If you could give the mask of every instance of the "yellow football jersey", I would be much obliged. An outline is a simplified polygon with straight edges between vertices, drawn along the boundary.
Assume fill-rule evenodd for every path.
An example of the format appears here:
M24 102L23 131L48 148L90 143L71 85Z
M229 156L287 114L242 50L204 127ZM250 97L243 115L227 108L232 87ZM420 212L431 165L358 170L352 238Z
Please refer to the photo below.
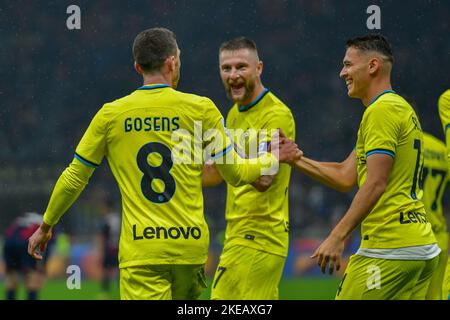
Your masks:
M438 107L441 121L443 126L445 137L446 137L447 155L448 160L450 161L450 89L448 89L441 95L438 101Z
M428 133L424 133L424 160L423 175L422 177L424 194L422 200L424 203L428 219L432 225L434 233L445 232L447 229L445 217L443 216L442 199L449 178L448 171L448 163L446 157L446 147L444 143Z
M280 169L271 186L264 192L260 192L251 185L247 185L239 187L227 186L226 216L227 225L225 242L226 246L238 244L283 256L287 256L288 246L289 212L288 203L288 189L291 171L291 167L286 164L280 164ZM226 123L232 139L238 152L246 157L251 158L257 157L260 152L264 152L270 139L270 131L280 128L288 138L295 140L295 124L293 116L289 108L272 93L265 89L261 95L252 103L246 106L234 105L228 114ZM258 146L257 150L252 150L251 146ZM267 135L260 134L267 129Z
M419 120L411 106L400 96L389 90L377 96L365 110L358 133L356 149L357 161L358 183L360 187L364 184L367 172L366 160L369 156L376 153L387 154L395 159L390 173L385 191L375 206L363 222L361 228L362 237L361 248L378 249L387 248L398 248L436 243L424 206L421 200L423 193L420 183L420 174L423 166L424 150L423 135Z
M119 249L119 268L152 264L202 264L206 262L209 242L209 231L203 215L202 174L205 152L215 159L230 155L236 155L225 130L223 117L210 99L177 91L166 85L145 85L127 96L104 105L95 116L77 147L74 161L62 174L56 185L44 217L46 223L54 225L62 214L80 193L80 187L89 177L105 156L119 187L122 198L122 225ZM227 180L236 185L249 183L257 179L267 164L258 160L249 165L250 161L241 161L241 165L229 164L218 164L218 169ZM267 154L266 159L273 161L273 156Z

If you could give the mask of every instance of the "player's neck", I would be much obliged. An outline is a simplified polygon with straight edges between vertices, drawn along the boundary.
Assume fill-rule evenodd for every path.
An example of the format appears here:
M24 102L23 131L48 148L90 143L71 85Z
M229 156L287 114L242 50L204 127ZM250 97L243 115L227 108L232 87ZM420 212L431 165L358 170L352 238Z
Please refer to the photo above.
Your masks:
M153 74L151 75L143 75L143 85L144 85L165 84L171 86L172 86L172 82L161 74Z
M392 90L392 87L389 79L388 79L381 81L377 82L373 82L369 87L365 96L361 98L362 101L365 107L368 107L375 98L382 93L387 90Z
M265 89L261 82L256 82L255 85L255 87L251 96L246 100L241 102L240 105L245 106L250 104L254 101L262 94Z

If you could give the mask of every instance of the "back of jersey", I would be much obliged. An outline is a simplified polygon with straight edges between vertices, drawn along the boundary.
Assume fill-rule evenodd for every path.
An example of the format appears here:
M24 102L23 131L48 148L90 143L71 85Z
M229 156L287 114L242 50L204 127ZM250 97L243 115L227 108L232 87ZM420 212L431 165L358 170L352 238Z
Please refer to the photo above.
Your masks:
M128 96L107 104L97 113L76 151L77 156L96 166L105 155L118 183L122 197L122 227L119 251L119 267L126 267L153 264L201 264L206 262L209 242L209 231L203 215L203 200L201 178L203 164L202 153L202 145L194 145L194 129L197 123L205 130L221 125L222 116L211 100L194 95L182 93L164 85L148 85L140 88ZM193 150L197 151L195 157Z
M424 203L426 209L427 217L432 225L434 233L446 232L447 228L445 218L443 214L442 201L444 191L448 182L448 165L446 157L446 147L444 143L428 133L424 133L424 164L422 176L424 194L422 200Z

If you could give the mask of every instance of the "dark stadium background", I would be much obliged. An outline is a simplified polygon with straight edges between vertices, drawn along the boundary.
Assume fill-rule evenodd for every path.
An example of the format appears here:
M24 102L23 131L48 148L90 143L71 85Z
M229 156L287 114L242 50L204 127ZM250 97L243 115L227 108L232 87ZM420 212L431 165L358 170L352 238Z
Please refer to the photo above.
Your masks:
M367 33L367 6L375 4L381 7L382 32L392 43L396 60L393 75L393 86L397 92L415 101L423 129L442 139L443 135L437 113L437 98L450 84L450 1L286 1L270 0L248 1L82 1L21 1L3 2L0 6L0 146L0 235L16 216L25 211L43 212L56 179L67 164L72 160L75 147L94 114L104 103L125 95L142 84L140 77L134 72L131 45L136 33L149 27L164 26L176 33L181 52L182 66L179 90L207 96L213 99L225 116L231 104L224 95L218 72L218 48L222 41L242 35L255 39L264 64L263 83L292 109L297 124L297 141L307 156L322 160L343 160L354 147L358 125L364 109L360 102L347 97L345 84L338 76L347 38ZM321 276L308 257L348 207L354 193L344 195L323 187L295 171L292 176L290 193L291 233L291 246L280 291L282 299L333 299L339 277ZM85 290L69 292L65 287L65 265L81 264L86 287L98 291L98 275L94 236L97 231L101 203L111 196L120 207L118 190L105 161L79 199L61 221L59 232L69 235L70 243L62 241L61 259L53 262L51 275L62 280L49 280L42 298L96 298ZM205 211L211 230L211 256L208 272L212 275L220 250L224 227L225 186L205 190ZM68 30L66 26L66 7L76 3L81 9L81 30ZM357 249L359 238L356 230L347 249L347 255ZM2 287L3 270L0 258L0 291Z

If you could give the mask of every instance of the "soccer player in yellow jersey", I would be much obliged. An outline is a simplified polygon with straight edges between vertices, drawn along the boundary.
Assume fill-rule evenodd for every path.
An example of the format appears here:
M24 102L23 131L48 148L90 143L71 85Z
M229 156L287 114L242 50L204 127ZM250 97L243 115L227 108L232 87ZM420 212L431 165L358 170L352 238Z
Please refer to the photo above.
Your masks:
M143 77L144 85L127 96L104 105L96 114L76 149L74 160L62 174L56 184L40 227L29 239L28 252L37 259L42 259L41 253L51 236L52 227L80 194L95 169L105 156L120 188L123 214L119 249L120 291L121 299L196 299L205 286L204 267L207 257L209 234L203 211L202 181L203 155L204 151L217 160L227 157L231 162L218 161L217 168L228 182L237 186L253 182L261 175L261 170L269 166L279 164L271 153L263 154L255 161L244 160L236 163L237 156L225 131L221 114L210 99L180 92L175 90L180 76L180 54L174 34L169 30L162 28L152 28L138 34L133 45L135 68ZM287 155L296 156L298 151L295 144L286 149L282 145L279 151L280 161ZM199 140L189 138L195 136L199 124L205 135ZM193 144L194 150L193 159L190 150Z
M444 132L445 137L446 141L447 153L448 160L450 161L450 89L448 89L441 95L438 101L438 105L439 113Z
M447 262L449 237L448 236L446 221L443 214L442 201L445 189L449 180L447 155L446 154L446 147L444 143L430 134L424 132L424 164L422 174L423 187L424 193L422 199L424 203L426 212L441 251L439 258L439 265L433 274L426 298L428 300L438 300L447 299L447 294L443 292L443 286L444 278Z
M438 105L439 113L444 132L445 137L446 141L447 153L447 159L450 164L450 88L441 95L438 101ZM449 300L450 300L450 260L449 258L447 265L445 278L444 283L444 294L446 293Z
M361 244L356 254L351 257L342 281L337 291L336 299L425 299L432 275L438 263L440 251L421 198L423 193L420 182L420 174L422 170L424 149L423 136L419 120L411 106L400 96L392 90L390 78L394 59L391 47L386 38L380 35L371 34L348 40L340 77L346 82L349 97L360 99L366 108L358 131L356 146L347 159L340 163L330 162L319 162L303 157L296 164L297 168L324 183L339 190L345 191L358 184L359 188L348 210L326 239L311 256L316 259L324 273L328 266L330 274L339 269L345 240L356 227L361 224Z
M226 218L227 223L224 246L212 286L212 299L278 299L278 287L288 250L289 213L288 204L288 190L291 168L288 164L282 164L276 176L263 176L251 185L239 186L227 185ZM259 59L256 44L250 39L242 37L225 42L221 46L219 52L220 73L227 95L235 103L227 115L226 124L238 152L250 158L267 151L271 136L265 136L260 133L281 128L290 139L295 139L295 123L290 109L262 84L261 79L263 64ZM210 166L204 172L204 185L214 185L221 181L221 176Z

